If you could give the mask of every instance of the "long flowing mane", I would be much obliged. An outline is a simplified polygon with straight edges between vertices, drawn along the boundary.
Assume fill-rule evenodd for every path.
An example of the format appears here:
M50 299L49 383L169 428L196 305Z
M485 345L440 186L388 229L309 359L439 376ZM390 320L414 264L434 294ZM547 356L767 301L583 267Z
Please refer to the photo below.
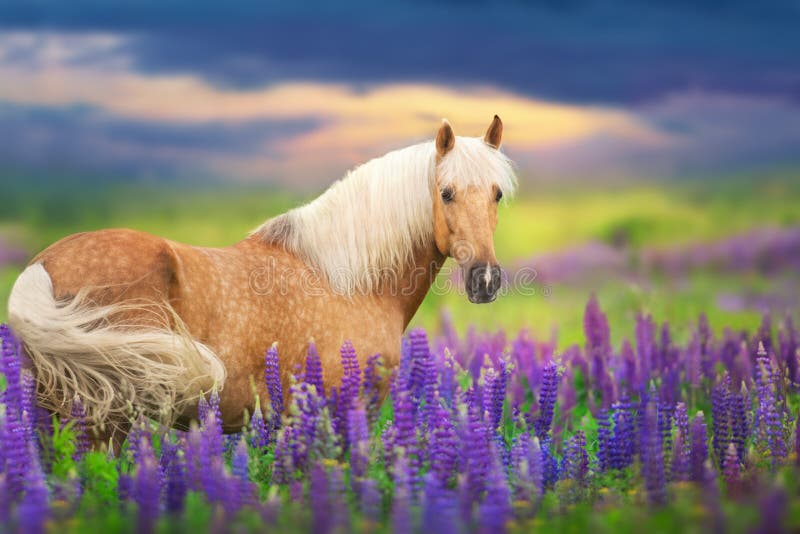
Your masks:
M270 219L252 233L265 242L276 244L297 255L324 275L334 291L347 295L374 290L389 273L400 275L411 263L415 249L433 240L433 214L432 193L436 184L437 166L436 148L432 141L394 151L365 163L351 171L319 197L307 204ZM495 184L507 195L512 194L517 184L511 161L500 151L489 146L480 138L457 137L454 147L438 164L439 186L453 185L457 187L478 186L488 188Z

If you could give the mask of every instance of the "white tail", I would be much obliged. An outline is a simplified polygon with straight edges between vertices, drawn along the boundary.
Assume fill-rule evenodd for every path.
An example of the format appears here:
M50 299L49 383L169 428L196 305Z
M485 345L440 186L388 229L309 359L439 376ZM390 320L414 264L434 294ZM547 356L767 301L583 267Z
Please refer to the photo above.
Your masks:
M89 427L100 428L107 424L115 425L128 420L133 406L152 417L167 421L178 414L182 408L216 386L222 388L225 378L225 367L211 349L190 337L172 308L167 305L158 305L158 312L172 319L172 328L129 326L111 323L108 318L126 311L153 310L153 305L145 306L130 302L102 306L94 305L87 296L88 290L80 292L68 302L58 302L54 296L51 277L40 263L25 268L12 289L8 305L10 326L22 342L33 366L38 385L38 401L41 406L62 414L68 411L76 394L83 401Z

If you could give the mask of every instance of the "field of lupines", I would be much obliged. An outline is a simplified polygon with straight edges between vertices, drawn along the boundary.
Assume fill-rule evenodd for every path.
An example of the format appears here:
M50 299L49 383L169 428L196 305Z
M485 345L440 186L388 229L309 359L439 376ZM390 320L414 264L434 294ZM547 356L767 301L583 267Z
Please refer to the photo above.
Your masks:
M311 346L304 369L296 369L288 407L284 409L277 347L266 352L264 377L271 397L266 413L256 410L239 434L222 436L216 394L199 403L200 422L187 432L162 429L139 417L120 456L89 450L79 398L74 403L69 421L56 421L35 407L33 378L22 367L19 348L11 332L2 326L4 389L0 422L0 520L4 530L36 533L45 531L160 532L170 531L389 532L636 532L647 531L780 532L800 529L797 422L800 336L789 317L774 326L767 316L755 332L712 332L701 315L686 345L674 342L669 326L641 314L631 326L631 341L612 348L608 321L593 297L584 310L585 345L558 350L555 340L534 340L524 331L514 336L469 331L462 339L446 323L437 337L414 329L404 342L400 368L389 377L378 356L370 357L362 370L350 344L342 346L342 386L324 392L319 357ZM390 397L381 405L376 389L381 378L391 380Z

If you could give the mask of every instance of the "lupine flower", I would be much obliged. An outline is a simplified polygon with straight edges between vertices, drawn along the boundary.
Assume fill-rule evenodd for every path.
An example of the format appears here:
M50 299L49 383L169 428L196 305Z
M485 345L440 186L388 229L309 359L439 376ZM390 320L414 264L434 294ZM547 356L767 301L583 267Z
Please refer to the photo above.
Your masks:
M440 404L436 410L431 436L430 451L430 458L431 470L437 477L442 487L448 487L455 473L455 469L458 458L458 443L455 431L450 416L450 412Z
M771 362L763 345L760 343L758 353L758 395L757 426L758 432L757 436L763 450L770 454L774 463L786 456L786 445L784 441L782 419L777 410L777 400L775 394L775 385L773 381Z
M712 389L711 401L712 403L712 443L716 457L722 466L723 454L730 440L729 402L730 377L726 376L725 380L720 384L716 384Z
M341 360L343 371L342 381L336 406L335 428L337 432L341 437L345 451L349 448L348 436L347 419L349 411L355 407L360 390L361 384L361 374L359 365L355 350L349 341L345 341L340 350Z
M729 443L722 463L723 467L723 474L729 494L735 495L738 493L741 481L740 479L741 475L738 454L734 443Z
M266 353L265 362L265 379L270 400L273 412L275 416L274 426L278 426L280 420L280 416L283 412L283 391L280 373L277 343L273 343Z
M24 496L19 506L18 513L20 531L29 534L39 534L45 532L45 524L50 515L48 492L45 476L35 455L35 451L31 450L30 455L32 459L29 469L25 475L25 488Z
M166 441L162 445L162 464L165 478L164 493L165 497L166 509L169 513L179 514L183 511L184 507L187 488L185 463L178 445Z
M404 454L402 452L395 463L394 472L394 492L391 512L391 527L393 533L400 534L410 534L413 530L411 516L412 484L409 472L409 464Z
M648 402L645 409L644 424L640 430L642 446L642 468L648 500L651 504L660 505L666 503L666 482L661 433L658 428L657 401L653 400Z
M598 456L599 470L605 471L612 467L613 437L611 430L611 424L608 412L604 407L597 413L598 437Z
M491 450L488 432L484 423L478 412L479 408L477 403L471 403L467 408L465 435L462 443L464 462L463 468L466 476L466 486L467 494L473 503L479 501L486 487L486 478Z
M373 426L377 420L380 408L380 387L382 378L381 373L383 368L381 354L374 354L368 358L363 375L362 389L369 426Z
M369 462L369 433L366 412L362 405L360 405L350 410L348 417L348 423L350 450L350 468L352 475L359 478L365 476Z
M324 468L320 463L316 463L311 470L310 479L309 499L312 513L312 531L316 534L326 534L333 531L332 516L332 506L329 489L328 476Z
M610 464L613 469L623 469L633 462L634 450L634 444L636 440L635 431L635 425L631 408L630 403L626 396L612 406L613 410L614 433L610 457Z
M544 369L542 377L542 384L539 396L539 416L535 423L536 436L541 440L545 439L549 433L551 428L555 405L557 395L558 379L558 369L556 364L551 361Z
M256 398L255 408L250 420L250 432L251 430L250 443L251 447L258 449L261 449L267 446L270 442L270 433L262 415L261 407L259 399Z
M698 412L692 420L691 429L691 452L690 471L692 480L699 483L703 482L705 475L705 464L708 458L707 429L704 419L703 412Z
M610 334L607 318L600 308L595 295L593 294L586 306L584 316L584 332L586 340L586 349L587 357L591 363L592 375L592 382L599 392L603 393L602 400L604 408L610 406L613 400L609 388L611 384L607 371L607 365L611 355Z
M422 532L442 534L455 534L459 532L458 513L456 495L454 491L442 485L441 480L432 473L427 473L424 478L424 497L422 501Z
M134 498L138 506L136 529L138 533L148 533L154 531L159 512L160 480L160 470L155 458L149 441L142 439L139 446L140 454L136 469L134 492Z
M89 451L90 446L88 436L86 430L86 415L80 398L77 395L73 400L71 408L70 419L74 422L73 429L76 439L76 446L73 458L76 462L80 461L84 454Z
M749 434L748 415L749 395L745 387L744 383L742 383L740 393L731 392L730 397L730 416L732 425L731 434L731 442L735 445L739 459L739 463L744 462L746 451L745 443Z
M382 496L377 486L377 482L374 479L368 478L359 482L359 490L357 494L359 498L359 507L363 517L370 524L374 525L380 521L382 513Z
M691 457L691 438L689 430L689 422L685 403L680 402L676 406L675 412L676 428L677 429L674 443L670 474L673 481L686 481L690 480L692 474Z
M306 358L305 369L303 377L303 381L310 385L315 387L319 396L324 399L325 397L325 393L323 384L322 363L314 343L312 340L309 345Z
M480 504L478 516L479 532L485 534L506 533L506 524L511 515L510 494L504 468L498 461L494 461L490 466L487 479L487 492L484 501Z
M239 497L240 504L250 504L253 499L253 494L252 487L249 476L249 458L247 444L244 438L240 438L236 446L233 456L231 466L231 473L234 478L234 488Z

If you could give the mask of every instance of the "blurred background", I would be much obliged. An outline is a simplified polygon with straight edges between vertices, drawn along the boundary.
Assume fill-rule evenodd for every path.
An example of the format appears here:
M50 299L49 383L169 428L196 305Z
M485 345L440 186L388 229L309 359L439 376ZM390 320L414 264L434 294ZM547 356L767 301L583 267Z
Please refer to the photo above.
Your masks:
M106 227L131 227L202 246L234 243L267 218L315 196L354 165L412 143L432 138L442 117L448 117L459 135L481 135L496 112L505 122L504 150L518 163L520 195L501 211L495 246L514 286L493 305L473 306L461 294L430 295L414 322L436 327L444 309L457 328L527 327L538 336L557 334L563 343L581 340L583 306L591 293L596 293L620 336L630 335L634 314L644 310L672 323L677 336L705 310L713 326L755 327L763 313L797 313L800 284L800 12L797 2L684 1L392 2L299 2L281 7L265 2L231 1L217 5L196 1L4 0L0 5L0 295L4 303L14 279L33 254L66 234ZM534 268L535 277L514 277L523 268Z

